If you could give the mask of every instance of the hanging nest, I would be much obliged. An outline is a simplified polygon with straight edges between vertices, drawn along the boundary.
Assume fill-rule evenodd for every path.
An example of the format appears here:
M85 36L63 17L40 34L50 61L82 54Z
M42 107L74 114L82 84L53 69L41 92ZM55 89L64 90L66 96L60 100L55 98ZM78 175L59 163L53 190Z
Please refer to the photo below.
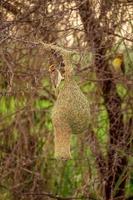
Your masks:
M89 122L90 116L90 114L89 103L85 95L84 95L74 79L72 73L69 74L68 71L71 72L69 71L73 72L66 65L66 68L64 84L60 90L59 94L56 101L52 111L52 120L54 128L55 138L55 156L59 158L62 158L67 159L71 158L70 150L70 146L71 134L81 134L86 130L89 128L90 120Z

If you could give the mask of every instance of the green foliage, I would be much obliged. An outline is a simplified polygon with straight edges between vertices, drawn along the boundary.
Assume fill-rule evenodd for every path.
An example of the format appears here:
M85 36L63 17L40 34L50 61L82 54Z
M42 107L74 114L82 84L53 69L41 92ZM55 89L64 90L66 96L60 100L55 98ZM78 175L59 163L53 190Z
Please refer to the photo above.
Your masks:
M117 91L119 95L122 99L126 96L127 92L127 89L121 84L117 84Z
M98 115L98 127L96 131L98 135L101 142L104 143L108 140L107 139L108 135L107 135L109 127L109 121L107 111L105 107L106 106L101 106L100 109L100 111Z
M52 105L50 101L48 100L37 100L36 103L36 108L39 109L43 109L48 108Z

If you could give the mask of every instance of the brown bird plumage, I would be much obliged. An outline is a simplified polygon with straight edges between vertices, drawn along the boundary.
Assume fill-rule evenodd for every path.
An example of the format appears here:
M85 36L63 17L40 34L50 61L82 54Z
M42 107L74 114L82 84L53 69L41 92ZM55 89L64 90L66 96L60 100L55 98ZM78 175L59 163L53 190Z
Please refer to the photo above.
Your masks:
M62 79L63 80L64 79L61 74L59 70L53 65L52 64L49 68L49 71L52 84L56 90L57 86L58 88Z

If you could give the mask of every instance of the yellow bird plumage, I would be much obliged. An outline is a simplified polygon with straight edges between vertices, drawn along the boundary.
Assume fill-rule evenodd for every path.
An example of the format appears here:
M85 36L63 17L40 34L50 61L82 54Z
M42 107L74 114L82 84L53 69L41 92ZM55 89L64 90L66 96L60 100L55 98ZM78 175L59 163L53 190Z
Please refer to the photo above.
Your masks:
M125 69L124 60L123 54L120 54L116 55L116 56L112 62L113 67L116 73L118 73L118 74L122 72L124 74L125 73Z

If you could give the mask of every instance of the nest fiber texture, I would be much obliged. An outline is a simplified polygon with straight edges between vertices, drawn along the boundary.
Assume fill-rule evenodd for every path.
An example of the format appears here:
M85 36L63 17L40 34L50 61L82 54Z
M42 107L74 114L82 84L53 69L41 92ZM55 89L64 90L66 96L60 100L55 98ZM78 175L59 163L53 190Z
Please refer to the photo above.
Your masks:
M65 158L70 156L70 139L71 133L75 134L79 134L83 132L89 128L89 124L90 114L89 104L87 99L80 89L75 80L71 78L72 79L66 79L64 82L64 87L62 87L60 91L56 102L55 103L52 113L52 119L54 127L55 135L55 153L57 157L65 157Z

